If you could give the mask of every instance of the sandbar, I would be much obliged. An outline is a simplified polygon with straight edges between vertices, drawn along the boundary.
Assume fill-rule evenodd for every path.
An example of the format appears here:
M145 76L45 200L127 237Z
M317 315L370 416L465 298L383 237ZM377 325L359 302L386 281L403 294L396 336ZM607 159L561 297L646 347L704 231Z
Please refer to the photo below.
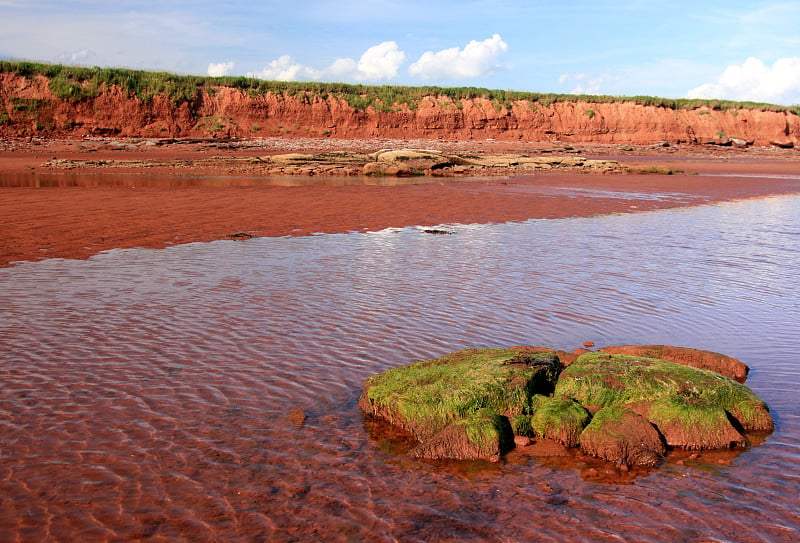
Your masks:
M49 258L83 259L112 248L160 248L182 243L254 237L373 231L393 227L505 222L638 212L800 192L800 151L794 149L664 145L634 146L588 144L572 146L534 142L295 139L266 139L254 141L222 141L176 140L154 141L86 138L71 140L3 140L0 145L0 266ZM464 153L519 153L548 156L558 154L619 161L626 169L624 173L549 172L539 171L522 174L512 170L484 177L342 178L261 176L214 166L234 157L250 157L296 152L374 151L389 148L422 148ZM154 167L58 169L46 166L55 159L95 161L153 161Z

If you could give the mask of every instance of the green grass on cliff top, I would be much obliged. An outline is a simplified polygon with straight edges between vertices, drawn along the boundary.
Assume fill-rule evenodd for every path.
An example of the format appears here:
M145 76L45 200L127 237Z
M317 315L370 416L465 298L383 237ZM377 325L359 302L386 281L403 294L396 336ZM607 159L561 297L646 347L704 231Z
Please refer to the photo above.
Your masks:
M553 103L582 101L592 103L631 102L646 106L664 107L675 110L691 110L701 108L720 110L734 110L743 109L792 113L800 116L800 105L789 107L764 103L720 100L674 99L645 96L618 96L539 93L469 87L401 86L384 85L378 86L317 82L277 82L239 76L216 77L187 75L118 68L82 67L24 61L0 60L0 73L15 72L22 76L31 78L40 75L48 78L50 87L57 98L78 101L95 97L105 88L116 85L127 93L148 102L154 95L164 95L177 104L196 101L204 92L212 94L221 87L235 88L255 96L272 93L281 96L298 96L310 102L317 98L326 99L333 97L346 101L354 109L363 111L370 107L383 111L392 111L406 106L413 111L424 98L448 98L455 107L460 107L459 101L480 98L490 99L497 109L510 109L512 103L521 101L548 106Z

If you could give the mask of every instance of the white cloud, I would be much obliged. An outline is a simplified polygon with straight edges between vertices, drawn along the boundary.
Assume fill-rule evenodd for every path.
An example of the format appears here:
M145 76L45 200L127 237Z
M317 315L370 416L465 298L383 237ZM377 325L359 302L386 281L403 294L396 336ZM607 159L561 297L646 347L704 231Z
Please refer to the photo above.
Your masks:
M603 84L618 81L620 78L607 73L591 74L584 73L572 74L565 74L560 75L559 80L559 84L572 83L577 83L575 87L570 91L570 94L591 94L596 95L602 93Z
M354 59L348 58L342 58L334 61L329 67L324 70L324 73L329 75L331 79L345 80L355 78L353 77L358 71L358 64ZM322 73L321 71L317 78L322 78Z
M722 99L767 102L785 105L792 105L800 103L800 57L787 57L779 59L773 63L772 67L765 65L763 61L754 57L750 57L741 65L732 65L727 67L720 78L716 82L703 84L690 90L686 95L690 98L701 98Z
M85 62L91 58L95 57L96 53L89 49L84 49L68 54L60 55L56 58L58 62L66 62L72 64L76 64Z
M229 61L231 62L217 63L211 63L208 65L207 74L213 77L218 77L225 76L231 74L235 66L235 62Z
M396 42L388 41L369 48L361 57L357 65L357 70L356 79L372 80L385 79L396 77L399 67L405 62L406 56L404 52L399 50Z
M260 72L248 73L248 77L286 81L309 80L337 80L374 81L396 77L400 66L405 62L406 56L394 41L387 41L371 47L364 52L358 61L350 58L343 58L335 60L329 67L318 69L295 62L290 56L286 55L272 61Z
M255 72L247 73L248 77L254 77L262 79L282 81L309 80L316 80L321 78L321 72L297 63L289 55L283 55L277 59L273 60L263 69L259 72Z
M490 38L480 42L472 40L462 50L457 47L441 50L437 52L427 51L414 63L409 68L410 75L428 79L436 79L441 80L474 78L488 75L504 69L499 60L508 49L508 45L503 41L499 34L495 34Z

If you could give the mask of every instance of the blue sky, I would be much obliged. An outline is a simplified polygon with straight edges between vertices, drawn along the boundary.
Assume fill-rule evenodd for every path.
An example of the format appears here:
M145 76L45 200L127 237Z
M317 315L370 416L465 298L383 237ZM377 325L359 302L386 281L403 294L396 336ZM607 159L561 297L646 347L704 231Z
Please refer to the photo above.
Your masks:
M800 2L792 1L574 1L301 0L160 0L0 0L0 57L62 63L164 70L184 74L248 75L270 79L316 80L411 85L473 86L524 91L677 97L691 96L763 101L789 105L800 104Z

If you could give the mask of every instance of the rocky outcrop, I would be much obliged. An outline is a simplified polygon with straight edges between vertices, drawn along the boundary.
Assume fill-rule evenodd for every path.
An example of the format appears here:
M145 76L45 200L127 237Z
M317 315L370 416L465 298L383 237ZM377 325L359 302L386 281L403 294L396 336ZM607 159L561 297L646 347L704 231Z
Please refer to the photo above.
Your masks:
M492 458L513 441L511 422L527 415L532 394L553 390L555 381L562 368L551 350L515 348L504 349L462 350L437 359L421 361L385 371L368 379L359 401L359 407L368 416L384 420L407 431L422 444L416 454L426 458Z
M484 98L453 100L445 96L428 96L412 106L396 103L394 107L357 109L333 94L298 93L294 95L275 93L256 94L230 87L205 88L191 101L174 101L158 93L146 100L127 94L117 87L102 88L97 96L74 101L55 98L45 76L23 77L13 72L0 73L0 137L43 135L54 137L94 135L129 137L180 137L255 138L260 136L361 138L370 137L432 139L494 139L510 141L547 141L601 143L653 144L664 141L706 144L731 145L738 141L745 145L795 147L800 143L800 117L789 111L764 111L756 109L717 110L706 107L685 110L643 105L624 100L602 103L592 103L580 100L549 103L527 100L500 103Z
M741 446L745 445L745 437L731 424L732 415L718 404L709 399L690 394L673 394L660 397L647 409L647 417L658 429L667 444L673 447L679 447L691 450L700 449L715 449Z
M573 447L578 444L580 435L590 418L589 412L579 403L565 396L551 397L540 395L535 395L531 398L530 417L530 425L535 435L556 441L567 447Z
M705 350L661 345L623 345L621 346L610 346L600 349L604 352L615 354L621 354L654 358L670 361L702 369L710 370L735 380L740 383L745 383L750 367L736 359L726 355Z
M512 433L507 417L501 416L489 409L482 409L446 427L418 445L411 452L413 457L429 459L448 459L465 460L479 458L497 461L501 455L513 448Z
M353 152L307 153L295 153L250 157L224 156L194 159L149 159L103 160L53 159L43 164L45 168L56 170L126 169L131 170L151 169L198 168L211 164L230 173L243 173L259 175L346 176L357 175L380 177L431 176L442 177L488 175L504 175L529 172L537 169L595 173L622 172L623 168L620 163L612 160L590 160L574 156L533 156L514 154L494 156L468 156L429 150L401 149L397 150L384 150L370 154Z
M772 432L774 424L766 404L746 386L716 372L658 358L601 351L580 353L568 367L562 364L556 351L546 347L516 347L509 349L467 350L385 371L368 379L358 404L368 417L381 419L408 431L419 443L411 454L420 458L483 459L496 460L511 447L529 445L532 440L550 440L621 465L657 466L668 447L694 450L739 447L747 445L747 432ZM684 360L704 359L709 352L666 346L625 346L629 351L679 353Z
M623 465L656 466L667 451L659 433L649 421L629 408L623 407L607 407L598 411L580 435L580 448L584 453Z

